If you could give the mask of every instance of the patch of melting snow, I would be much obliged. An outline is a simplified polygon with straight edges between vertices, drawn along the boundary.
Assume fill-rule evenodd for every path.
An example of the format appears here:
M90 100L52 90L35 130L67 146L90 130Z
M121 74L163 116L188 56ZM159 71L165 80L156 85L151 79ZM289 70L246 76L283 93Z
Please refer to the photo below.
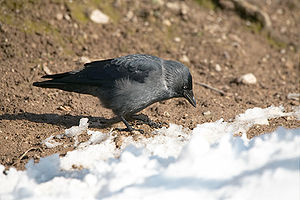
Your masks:
M120 148L116 148L114 141L115 137L110 133L105 134L98 131L88 131L88 120L84 118L80 120L79 125L66 130L65 134L71 137L77 137L85 131L91 136L87 142L79 144L76 150L68 152L66 156L61 158L56 154L43 158L36 164L31 160L26 166L26 171L17 171L13 168L6 171L6 175L0 173L0 199L64 199L68 198L85 199L162 199L170 198L175 199L183 198L192 199L220 199L225 197L228 199L300 199L299 163L300 159L300 128L292 130L279 128L271 134L262 135L249 141L245 136L247 131L255 124L268 124L268 119L285 116L292 117L300 120L300 107L295 107L293 112L285 113L283 107L270 107L265 109L257 108L249 109L244 113L239 115L231 122L225 122L221 119L215 122L199 124L192 131L171 123L169 128L163 128L155 131L155 136L150 138L142 138L136 141L131 137L125 138ZM45 143L57 145L51 136ZM233 134L238 132L242 133L244 137L234 137ZM4 171L4 166L0 165L0 170ZM74 169L74 165L80 168Z

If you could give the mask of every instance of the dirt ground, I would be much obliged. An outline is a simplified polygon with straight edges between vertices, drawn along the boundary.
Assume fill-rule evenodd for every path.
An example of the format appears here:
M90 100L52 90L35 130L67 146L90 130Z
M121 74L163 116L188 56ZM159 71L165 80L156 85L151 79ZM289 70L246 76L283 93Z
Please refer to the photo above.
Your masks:
M300 2L296 0L276 1L268 1L252 0L248 2L256 5L271 17L273 31L283 38L275 38L268 36L257 21L250 21L233 10L219 7L213 3L218 1L193 0L183 1L179 0L169 1L162 0L142 1L117 0L111 1L92 0L88 1L50 0L37 1L33 0L20 1L0 0L0 150L0 164L22 170L29 159L37 161L42 157L57 153L63 155L74 149L71 138L61 138L62 145L48 150L41 142L49 136L63 133L64 129L78 124L80 118L87 117L91 123L90 128L97 131L108 132L115 127L125 127L121 122L107 127L100 125L103 120L113 117L112 112L102 107L99 101L94 97L52 89L33 88L32 83L47 73L57 73L80 68L88 60L106 59L129 54L142 53L155 55L166 59L179 60L189 67L193 77L195 97L198 105L195 109L185 99L174 99L152 105L141 112L156 122L175 123L193 129L198 123L211 122L223 118L227 121L249 108L258 107L264 108L274 105L283 105L288 112L295 106L299 106L299 97L292 97L293 92L299 94ZM248 133L249 138L272 131L279 126L291 128L300 127L300 122L295 119L280 118L272 120L269 126L255 126ZM106 24L96 24L88 18L93 9L98 9L110 17L110 22ZM247 73L253 73L257 80L257 84L239 84L236 79ZM136 125L136 127L146 130L145 138L151 136L152 129L145 125ZM224 95L201 86L202 82L223 91ZM121 132L114 132L119 135L129 133ZM88 140L85 135L80 141Z

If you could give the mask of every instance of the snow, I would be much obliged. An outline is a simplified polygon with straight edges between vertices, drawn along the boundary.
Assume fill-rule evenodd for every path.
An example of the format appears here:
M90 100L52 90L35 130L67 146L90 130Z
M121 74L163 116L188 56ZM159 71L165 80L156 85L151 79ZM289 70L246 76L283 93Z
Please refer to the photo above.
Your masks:
M259 108L249 109L244 113L237 116L230 122L226 122L222 119L211 123L199 124L192 130L173 124L168 128L163 128L155 131L155 136L151 138L141 138L136 141L132 137L123 138L122 148L116 148L112 134L88 130L88 119L81 119L79 125L66 130L63 135L76 138L85 131L92 136L88 142L77 144L77 149L67 153L66 157L60 157L56 154L40 159L39 164L29 160L25 171L18 171L12 168L0 175L0 199L106 199L208 199L230 199L234 200L267 199L285 199L296 200L300 199L300 166L300 128L294 129L287 129L280 127L272 133L262 135L251 140L245 137L247 130L256 124L268 124L268 119L284 116L300 119L300 107L296 107L293 112L285 113L283 107L270 107L265 109ZM55 136L46 141L53 144ZM239 132L243 137L234 137ZM0 170L4 171L4 166L0 165Z

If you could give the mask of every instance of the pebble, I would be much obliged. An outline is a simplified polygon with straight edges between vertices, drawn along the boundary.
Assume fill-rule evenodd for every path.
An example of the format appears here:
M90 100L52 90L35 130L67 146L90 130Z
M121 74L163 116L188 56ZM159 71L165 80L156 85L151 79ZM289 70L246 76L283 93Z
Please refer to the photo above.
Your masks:
M167 8L168 8L174 11L179 11L180 9L180 5L176 2L169 2L167 3L166 4Z
M58 20L62 20L63 18L63 14L61 13L57 13L56 16L57 21Z
M60 106L59 105L58 110L67 111L71 111L71 107L66 105L62 105L64 106Z
M257 82L257 80L255 76L253 75L255 74L249 73L244 75L243 75L237 79L238 84L239 83L248 84L256 84Z
M281 54L285 54L286 52L286 50L285 49L281 49L280 52Z
M45 65L44 64L42 68L43 70L47 75L51 75L52 73L50 69Z
M69 21L70 19L71 21L71 17L67 14L66 15L65 13L64 18Z
M218 64L215 65L215 69L218 73L219 72L222 70L220 65Z
M164 19L163 22L163 24L167 26L171 26L171 24L170 20L166 19Z
M181 62L189 63L190 61L190 59L185 55L183 55L180 59Z
M127 20L131 20L134 16L134 15L133 11L128 11L127 15L126 13L126 18Z
M90 18L93 22L101 24L107 24L109 21L109 17L100 11L101 10L96 9L92 11L90 15Z
M206 112L201 113L205 116L211 115L211 112L210 111L206 111Z
M83 64L91 62L91 60L87 57L83 56L79 58L78 61L78 62Z
M181 7L181 14L183 15L187 15L187 14L189 11L189 7L185 4L182 2Z
M181 40L181 38L179 37L175 37L174 40L176 42L180 42Z
M170 116L170 115L166 110L163 114L164 116L169 118Z

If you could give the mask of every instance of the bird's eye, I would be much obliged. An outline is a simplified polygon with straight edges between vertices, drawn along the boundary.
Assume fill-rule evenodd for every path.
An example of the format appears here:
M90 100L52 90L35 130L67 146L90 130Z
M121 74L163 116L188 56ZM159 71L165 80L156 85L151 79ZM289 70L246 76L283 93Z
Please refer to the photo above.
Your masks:
M183 86L183 89L186 90L187 88L187 86Z

